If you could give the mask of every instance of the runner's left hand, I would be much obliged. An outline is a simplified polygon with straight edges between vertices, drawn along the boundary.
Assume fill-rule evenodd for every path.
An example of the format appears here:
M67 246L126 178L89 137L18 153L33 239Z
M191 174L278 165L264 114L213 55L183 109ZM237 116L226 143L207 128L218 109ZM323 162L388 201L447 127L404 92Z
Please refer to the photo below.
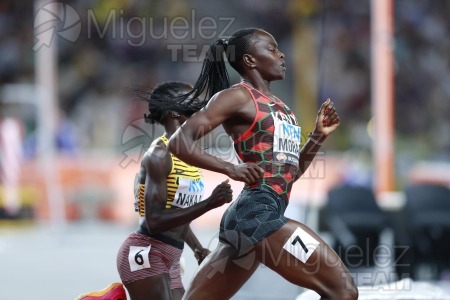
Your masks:
M316 124L315 133L320 134L327 136L333 132L340 124L340 119L337 113L333 102L328 98L321 106L318 112L316 120Z

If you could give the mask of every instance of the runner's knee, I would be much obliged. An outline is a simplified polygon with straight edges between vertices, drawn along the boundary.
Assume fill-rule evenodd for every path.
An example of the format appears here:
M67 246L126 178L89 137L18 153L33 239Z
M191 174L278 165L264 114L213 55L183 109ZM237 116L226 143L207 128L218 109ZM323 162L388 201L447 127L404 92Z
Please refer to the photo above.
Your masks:
M325 293L325 296L323 293L322 296L326 299L347 300L354 300L358 299L358 297L359 293L357 288L356 285L352 284L353 285L349 286L343 288L339 290L330 290Z
M359 294L357 289L356 286L352 286L354 287L348 288L342 291L339 297L335 297L335 299L344 300L354 300L358 299L358 296Z

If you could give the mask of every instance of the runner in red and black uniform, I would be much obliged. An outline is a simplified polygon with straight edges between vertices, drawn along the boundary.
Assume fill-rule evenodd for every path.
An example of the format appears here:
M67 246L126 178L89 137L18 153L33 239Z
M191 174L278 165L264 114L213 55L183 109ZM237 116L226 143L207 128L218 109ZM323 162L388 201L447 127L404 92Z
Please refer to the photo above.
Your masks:
M248 163L253 162L265 170L263 177L259 180L249 187L255 187L259 185L267 186L271 188L284 199L288 201L291 188L298 170L301 131L295 116L287 105L277 98L271 99L266 96L261 92L242 81L240 85L248 91L254 102L256 113L252 126L234 141L234 147L240 159ZM291 136L291 139L284 138L279 134L284 132Z
M284 217L293 183L305 172L323 142L339 125L340 121L333 104L329 99L322 104L317 115L315 129L300 150L300 128L295 117L287 106L270 91L270 81L285 79L285 55L278 50L277 41L268 32L258 29L244 29L233 34L229 39L216 41L210 48L205 59L200 76L192 91L178 100L182 101L189 97L195 98L204 93L206 101L211 97L206 107L195 114L176 131L169 141L169 150L187 163L224 174L233 179L245 182L245 186L236 201L232 203L222 217L220 229L220 241L217 247L202 263L183 299L230 299L254 272L261 262L294 284L316 291L324 299L352 300L358 298L358 291L350 274L335 252L312 230L300 222ZM241 160L241 164L235 165L208 154L196 145L195 141L211 131L222 124L226 132L235 141L235 149ZM241 77L241 83L230 87L224 56Z

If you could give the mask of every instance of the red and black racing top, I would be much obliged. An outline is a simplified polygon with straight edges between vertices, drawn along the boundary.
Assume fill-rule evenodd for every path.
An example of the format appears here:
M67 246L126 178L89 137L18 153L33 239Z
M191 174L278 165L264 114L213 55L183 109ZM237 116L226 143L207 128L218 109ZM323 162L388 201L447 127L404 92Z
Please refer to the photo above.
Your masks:
M252 124L243 134L234 141L234 147L237 154L244 163L253 163L257 164L265 170L263 177L260 181L251 186L244 186L245 189L253 188L260 185L264 185L271 188L284 199L288 201L293 183L299 169L299 162L301 131L296 118L288 106L283 103L279 98L271 99L256 89L243 82L239 84L248 90L254 102L256 109L256 114Z

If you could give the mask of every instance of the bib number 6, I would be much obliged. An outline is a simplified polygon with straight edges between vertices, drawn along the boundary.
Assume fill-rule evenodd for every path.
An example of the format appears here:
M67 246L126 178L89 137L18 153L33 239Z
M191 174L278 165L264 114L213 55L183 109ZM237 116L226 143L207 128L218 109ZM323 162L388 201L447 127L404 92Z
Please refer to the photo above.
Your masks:
M130 270L133 271L142 270L140 269L150 268L149 256L150 248L151 250L151 245L147 246L149 247L131 246L130 247L128 258L130 266Z

